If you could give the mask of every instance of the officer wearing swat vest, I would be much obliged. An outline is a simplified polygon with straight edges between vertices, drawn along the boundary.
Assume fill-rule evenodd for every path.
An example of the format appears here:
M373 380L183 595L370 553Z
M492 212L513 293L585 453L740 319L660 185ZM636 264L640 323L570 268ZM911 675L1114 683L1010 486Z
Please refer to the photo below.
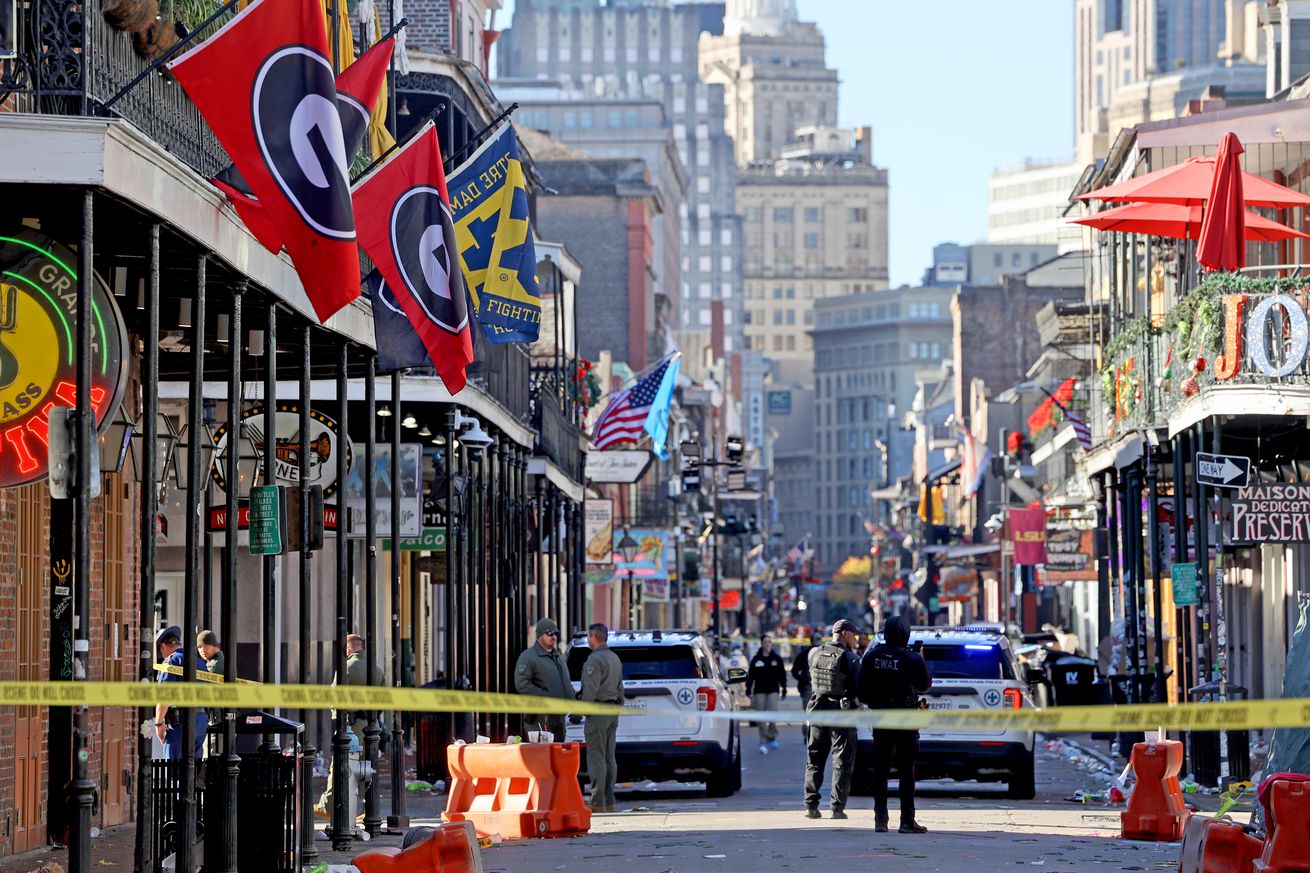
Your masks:
M871 709L914 709L920 706L919 696L933 684L922 655L908 646L911 630L910 622L903 615L889 617L884 627L883 642L871 648L864 656L859 680L859 699ZM875 729L873 750L874 768L875 832L888 831L888 779L890 766L894 757L899 781L900 817L899 833L923 834L928 830L915 821L915 785L914 767L918 752L919 735L917 730L897 730Z
M813 693L806 705L806 712L828 710L854 710L858 705L856 698L860 663L853 651L858 635L856 625L844 619L835 623L832 630L833 641L811 649L809 656L809 668ZM824 769L831 749L833 759L830 809L832 819L846 819L845 807L849 793L856 752L856 729L809 725L807 733L807 763L804 783L806 818L816 819L821 817L818 809Z

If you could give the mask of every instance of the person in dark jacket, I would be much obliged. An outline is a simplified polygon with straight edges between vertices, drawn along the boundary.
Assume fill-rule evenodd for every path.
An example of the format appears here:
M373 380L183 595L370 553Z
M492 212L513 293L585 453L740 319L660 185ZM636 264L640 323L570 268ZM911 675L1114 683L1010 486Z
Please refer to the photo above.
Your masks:
M536 624L534 630L535 643L519 656L515 670L515 689L518 694L569 700L576 699L566 664L560 652L560 631L556 622L548 618L542 618ZM524 731L549 731L553 736L554 742L564 742L566 728L564 715L532 713L524 715Z
M797 684L798 693L803 707L807 704L812 692L812 686L808 660L809 654L811 650L818 647L823 643L819 634L813 633L811 637L809 646L800 647L794 659L791 669L791 673Z
M869 649L862 661L859 685L859 699L871 709L914 709L919 707L919 695L932 686L923 656L908 646L911 630L910 622L904 616L896 615L889 618L884 627L883 642ZM896 730L876 729L873 733L874 792L875 800L875 832L888 831L888 780L891 763L895 761L899 781L900 833L926 833L927 829L915 821L915 781L914 770L918 752L919 735L917 730Z
M775 711L780 699L785 699L787 691L786 669L780 656L772 648L772 638L767 634L762 637L761 647L751 660L746 681L746 692L751 698L752 709L756 711ZM759 722L760 754L779 748L777 723L772 722Z
M855 728L844 728L813 724L806 731L807 761L804 783L804 798L807 818L816 819L821 817L818 809L823 773L830 750L832 754L831 818L839 820L848 818L844 808L848 799L855 758L857 733ZM856 698L861 663L852 650L857 636L857 627L844 618L833 625L833 641L811 650L809 664L813 685L813 694L805 707L807 712L831 710L854 710L858 704Z

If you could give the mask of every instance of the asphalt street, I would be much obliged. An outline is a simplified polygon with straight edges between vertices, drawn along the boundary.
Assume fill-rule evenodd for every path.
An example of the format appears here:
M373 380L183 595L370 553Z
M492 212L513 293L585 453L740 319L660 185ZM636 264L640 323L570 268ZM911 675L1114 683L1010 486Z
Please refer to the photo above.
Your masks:
M819 870L837 862L850 869L894 868L900 873L919 871L989 871L1022 868L1044 873L1080 873L1084 871L1177 869L1178 845L1122 841L1118 834L1118 813L1122 806L1088 805L1067 801L1077 789L1103 789L1105 780L1038 745L1036 799L1024 802L1005 799L1003 784L935 782L923 784L917 819L931 830L926 835L876 834L872 798L852 797L846 822L827 818L826 797L821 820L805 820L800 796L805 752L798 727L783 727L780 750L760 756L753 730L743 727L744 763L743 790L729 799L711 800L695 785L619 790L620 813L595 816L590 834L576 838L505 843L485 850L483 860L487 873L545 873L549 871L621 870L625 873L759 873L766 870ZM892 825L897 821L893 798Z

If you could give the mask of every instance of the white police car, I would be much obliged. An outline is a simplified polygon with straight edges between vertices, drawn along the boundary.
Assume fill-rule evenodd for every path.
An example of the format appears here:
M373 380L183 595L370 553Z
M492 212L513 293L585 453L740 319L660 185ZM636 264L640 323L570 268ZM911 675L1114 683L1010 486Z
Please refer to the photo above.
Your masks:
M922 644L922 653L933 682L925 697L928 710L1034 708L1025 671L1014 655L1008 637L994 627L914 627L909 645ZM920 735L920 751L916 768L916 779L946 779L1008 782L1008 795L1016 799L1030 799L1035 796L1034 731L949 732L924 730ZM867 794L872 788L872 738L862 737L858 745L854 786Z
M610 631L609 645L623 664L625 705L648 711L648 716L620 718L617 734L616 751L619 781L671 781L704 782L710 797L728 797L741 787L741 752L739 724L722 719L703 719L698 714L705 711L729 711L733 708L729 685L745 681L745 671L731 671L732 679L722 676L711 647L698 632L677 630ZM566 657L574 688L580 690L581 669L590 653L585 634L576 636ZM568 725L569 742L585 742L583 724Z

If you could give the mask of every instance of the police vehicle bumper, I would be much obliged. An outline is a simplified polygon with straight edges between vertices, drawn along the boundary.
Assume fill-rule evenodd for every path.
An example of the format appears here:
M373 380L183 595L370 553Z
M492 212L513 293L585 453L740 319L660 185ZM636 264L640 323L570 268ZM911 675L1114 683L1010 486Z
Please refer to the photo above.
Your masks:
M653 781L676 780L683 776L689 777L685 781L700 781L705 775L722 771L731 763L728 750L717 742L688 740L671 742L620 742L615 745L619 776L622 781L635 781L649 779ZM582 774L587 773L585 749L580 768Z
M947 779L961 781L974 780L983 782L1008 780L1025 769L1032 760L1032 747L1025 742L1015 741L938 741L921 739L915 767L916 780ZM873 739L861 738L857 743L856 776L871 788L873 773ZM892 775L897 775L893 760Z

